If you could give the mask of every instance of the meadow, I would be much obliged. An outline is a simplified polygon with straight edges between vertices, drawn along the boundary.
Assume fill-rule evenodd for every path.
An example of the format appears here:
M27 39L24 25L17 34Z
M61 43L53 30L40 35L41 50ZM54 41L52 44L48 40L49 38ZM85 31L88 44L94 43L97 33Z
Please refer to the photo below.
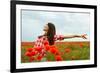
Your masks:
M34 42L21 42L21 63L36 62L44 62L48 61L46 62L55 61L64 61L79 60L86 60L90 59L90 42L88 41L82 42L84 41L80 42L56 42L55 45L56 46L58 51L59 51L60 55L56 55L56 58L55 55L54 53L53 55L54 51L52 52L47 51L46 54L46 55L43 59L42 57L40 58L39 56L38 60L37 60L33 58L30 59L29 55L30 57L30 53L27 57L25 54L26 53L28 48L33 48L34 46ZM39 60L42 59L41 61Z

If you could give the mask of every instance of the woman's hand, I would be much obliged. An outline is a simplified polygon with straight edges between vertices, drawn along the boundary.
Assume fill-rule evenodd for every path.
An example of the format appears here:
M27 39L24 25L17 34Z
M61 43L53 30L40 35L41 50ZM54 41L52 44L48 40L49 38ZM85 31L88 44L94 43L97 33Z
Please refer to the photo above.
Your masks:
M80 36L82 37L80 38L87 39L86 35L87 37L87 34L84 34Z

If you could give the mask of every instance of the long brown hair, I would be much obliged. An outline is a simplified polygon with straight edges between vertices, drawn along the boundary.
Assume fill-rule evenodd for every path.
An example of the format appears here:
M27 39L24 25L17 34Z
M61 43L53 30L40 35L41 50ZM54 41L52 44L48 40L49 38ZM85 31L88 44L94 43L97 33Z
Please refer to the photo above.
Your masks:
M49 23L47 24L49 28L47 34L48 42L49 40L49 45L53 45L54 43L54 36L56 33L56 29L54 24L53 23Z

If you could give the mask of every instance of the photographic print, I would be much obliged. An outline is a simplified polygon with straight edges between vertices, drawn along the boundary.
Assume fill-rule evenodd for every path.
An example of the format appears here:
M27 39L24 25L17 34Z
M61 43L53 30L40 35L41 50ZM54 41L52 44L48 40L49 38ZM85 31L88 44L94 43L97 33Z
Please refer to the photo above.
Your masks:
M81 12L64 12L46 11L42 11L26 10L22 10L21 12L22 20L22 24L21 30L22 28L21 34L22 32L21 39L21 61L22 63L33 62L39 62L60 61L79 60L86 60L90 59L90 23L89 25L90 19L90 15L89 13Z
M65 4L49 3L35 2L15 1L13 2L12 0L12 12L15 17L12 16L12 30L15 30L15 33L12 33L15 38L15 34L16 36L16 40L12 42L17 46L12 45L14 46L11 47L15 47L13 51L13 55L14 55L12 60L15 65L13 69L12 70L16 69L16 71L38 71L43 69L44 70L51 70L59 68L59 69L70 68L75 68L74 66L76 66L76 68L85 68L87 66L95 67L96 65L96 29L95 31L96 25L96 6L75 5ZM14 27L13 23L17 24ZM16 9L13 8L16 7ZM14 9L15 11L15 12L13 11ZM16 29L13 28L15 27Z

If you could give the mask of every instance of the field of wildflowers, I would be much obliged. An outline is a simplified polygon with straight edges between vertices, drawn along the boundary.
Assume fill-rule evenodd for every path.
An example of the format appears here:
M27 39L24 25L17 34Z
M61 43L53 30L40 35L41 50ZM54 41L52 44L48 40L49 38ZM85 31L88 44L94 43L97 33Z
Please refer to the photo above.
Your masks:
M41 48L34 48L34 43L30 42L22 42L21 49L21 63L36 62L43 62L58 61L64 61L79 60L86 60L90 58L90 43L88 42L56 42L54 46L50 46L46 44L45 45L45 52L40 52L42 51Z

